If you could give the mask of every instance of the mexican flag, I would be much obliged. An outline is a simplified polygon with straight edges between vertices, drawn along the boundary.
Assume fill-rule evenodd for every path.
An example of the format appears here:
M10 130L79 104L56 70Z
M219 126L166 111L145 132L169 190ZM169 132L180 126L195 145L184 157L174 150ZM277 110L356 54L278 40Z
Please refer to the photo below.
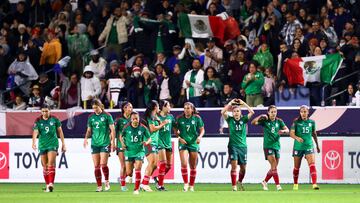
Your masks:
M331 84L339 69L342 63L343 59L339 53L334 53L336 54L322 55L318 56L306 57L292 59L288 59L284 64L283 71L286 76L288 80L288 85L301 85L305 86L307 82L321 82Z
M204 38L215 37L220 39L223 40L224 36L225 25L221 17L216 16L196 15L181 13L179 16L178 20L178 24L183 37L190 38L188 37L199 38Z

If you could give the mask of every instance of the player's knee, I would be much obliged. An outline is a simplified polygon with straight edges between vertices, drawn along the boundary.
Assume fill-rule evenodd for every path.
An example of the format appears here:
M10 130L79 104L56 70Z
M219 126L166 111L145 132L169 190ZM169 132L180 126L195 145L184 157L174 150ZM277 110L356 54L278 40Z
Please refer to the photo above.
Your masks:
M126 171L126 175L131 177L132 175L132 171Z

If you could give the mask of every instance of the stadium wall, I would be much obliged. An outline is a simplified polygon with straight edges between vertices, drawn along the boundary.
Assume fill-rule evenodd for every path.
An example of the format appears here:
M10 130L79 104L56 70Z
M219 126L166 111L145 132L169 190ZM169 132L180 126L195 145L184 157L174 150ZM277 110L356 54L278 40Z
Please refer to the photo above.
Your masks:
M360 184L360 137L349 137L335 136L333 137L320 137L319 142L322 152L316 155L316 165L318 173L318 181L321 183L345 183ZM41 164L39 154L31 149L31 139L0 139L0 182L43 182ZM230 183L227 147L227 138L221 137L213 138L203 138L199 157L197 178L196 182L207 183ZM57 165L56 182L64 182L68 183L83 182L94 182L93 171L93 166L91 158L90 148L85 149L82 147L83 139L66 139L67 153L59 153L56 163ZM244 181L248 183L259 183L264 177L269 168L268 164L264 159L262 147L262 138L258 137L252 137L248 139L248 157L247 172ZM281 140L281 157L278 169L281 183L292 183L292 171L293 167L292 152L293 140L288 137L283 137ZM173 170L168 173L166 178L166 183L182 183L178 150L174 150L174 156ZM112 153L109 159L110 177L111 182L117 182L119 173L119 162L116 155ZM300 172L299 182L306 183L310 183L309 169L304 159ZM178 142L174 138L173 143L173 148L177 149Z

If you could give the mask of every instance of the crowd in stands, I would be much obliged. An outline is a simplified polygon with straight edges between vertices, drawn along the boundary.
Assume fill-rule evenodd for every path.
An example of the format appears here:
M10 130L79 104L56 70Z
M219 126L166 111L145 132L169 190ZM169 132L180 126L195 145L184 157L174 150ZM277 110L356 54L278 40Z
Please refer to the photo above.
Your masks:
M0 6L0 87L5 104L18 110L37 107L49 102L54 108L64 109L78 106L89 108L92 98L100 98L107 108L117 108L122 101L130 101L135 108L145 108L151 100L169 100L174 107L181 107L185 101L191 101L198 107L221 107L234 98L241 98L251 106L267 106L275 103L275 91L281 91L285 88L295 88L287 85L287 79L282 70L284 61L292 58L339 53L345 58L335 78L340 78L360 70L360 1L351 0L174 0L27 0L1 0ZM239 25L241 34L233 39L223 42L215 38L184 38L178 26L177 20L180 13L215 16L224 12L235 18ZM360 72L325 88L323 83L310 83L306 85L310 90L310 104L320 106L322 99L335 93L343 92L336 97L336 105L355 105L356 97L360 97ZM66 67L59 67L57 62L66 56L72 57ZM326 105L332 105L332 101L326 101Z

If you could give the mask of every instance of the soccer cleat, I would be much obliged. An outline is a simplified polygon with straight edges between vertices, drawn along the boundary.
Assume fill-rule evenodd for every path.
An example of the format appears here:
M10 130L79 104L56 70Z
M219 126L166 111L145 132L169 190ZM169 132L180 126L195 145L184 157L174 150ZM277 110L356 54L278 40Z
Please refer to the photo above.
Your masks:
M128 191L128 188L125 186L121 186L121 191L124 192Z
M158 189L156 190L161 191L167 191L164 186L161 186L156 188Z
M299 187L299 185L298 184L294 184L293 186L293 190L297 191Z
M282 191L282 187L280 185L276 185L277 191Z
M104 190L107 191L111 190L110 189L110 182L108 181L106 181Z
M49 192L53 192L54 188L53 184L51 182L48 186Z
M96 190L96 192L102 192L103 190L102 191L102 186L98 186Z
M241 191L245 191L245 189L243 183L239 183L240 192Z
M264 191L268 191L268 189L267 182L263 181L261 183Z
M139 190L134 190L133 194L135 195L139 195Z
M237 191L237 186L235 185L236 186L232 186L232 191Z
M43 188L44 192L50 192L48 185L47 184L45 188Z
M158 183L158 179L156 176L154 177L153 178L157 189L158 188L160 187Z
M189 185L188 184L184 184L183 191L183 192L187 192L189 188Z
M313 184L312 186L314 190L319 190L320 189L318 185L317 184Z
M194 186L190 186L189 189L190 192L194 192Z
M153 190L149 187L151 186L146 185L142 185L141 188L143 191L148 192L153 192Z

